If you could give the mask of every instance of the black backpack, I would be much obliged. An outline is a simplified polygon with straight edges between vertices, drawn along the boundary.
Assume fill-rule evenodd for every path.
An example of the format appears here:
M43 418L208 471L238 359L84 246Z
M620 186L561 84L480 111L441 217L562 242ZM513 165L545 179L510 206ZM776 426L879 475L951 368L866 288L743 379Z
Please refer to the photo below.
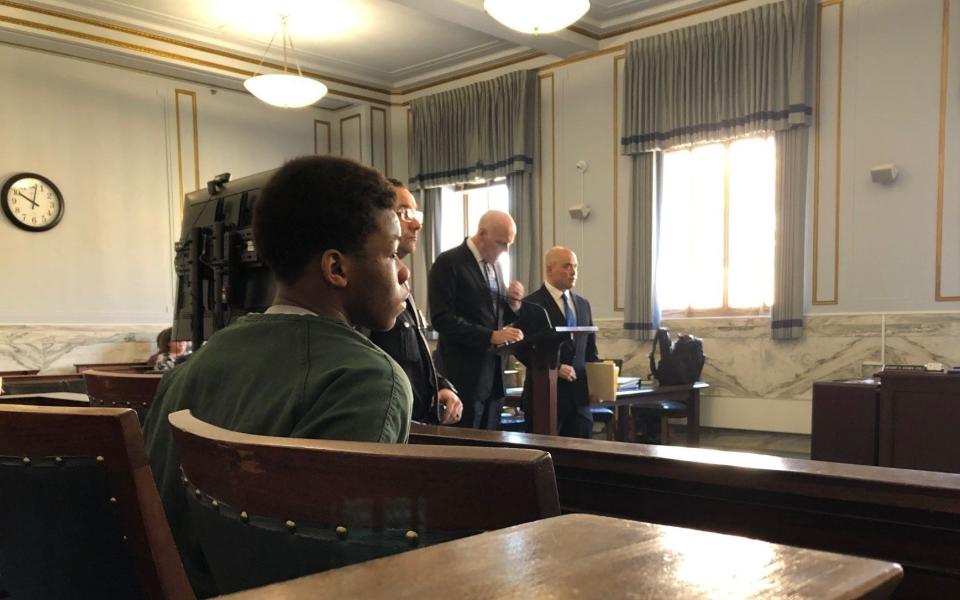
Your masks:
M651 373L661 385L674 385L691 384L698 381L704 365L705 359L702 340L682 333L674 344L671 339L669 330L665 328L659 328L654 338L652 349L649 355ZM655 362L655 357L658 344L660 348L660 356L659 367Z

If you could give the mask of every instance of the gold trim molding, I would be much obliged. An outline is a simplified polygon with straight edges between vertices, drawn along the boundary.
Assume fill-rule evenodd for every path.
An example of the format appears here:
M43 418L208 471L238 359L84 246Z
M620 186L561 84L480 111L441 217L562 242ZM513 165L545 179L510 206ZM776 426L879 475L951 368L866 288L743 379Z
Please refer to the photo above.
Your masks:
M339 123L340 131L340 156L344 157L344 123L354 119L358 119L358 147L359 155L358 162L363 162L363 151L362 144L363 140L362 131L362 120L360 114L355 114L350 116L340 119Z
M835 305L839 303L839 268L841 151L842 109L843 29L843 0L836 0L822 3L817 6L816 82L816 91L814 115L815 121L815 144L813 198L813 214L812 305ZM819 300L819 268L820 162L821 133L820 128L822 36L822 12L824 8L837 5L839 10L837 69L837 122L835 136L835 180L834 279L833 297L829 299Z
M940 79L940 98L938 148L936 247L935 302L941 302L960 301L960 295L947 296L942 293L943 212L944 194L946 121L948 90L949 37L950 29L950 0L942 0L941 66Z
M384 159L383 166L383 174L389 173L389 154L388 150L389 146L388 139L387 111L381 108L371 107L370 132L371 160L371 166L375 166L374 153L376 150L374 125L375 121L373 117L373 112L380 112L383 116L383 129L382 133L383 141L383 155Z
M620 126L620 111L619 102L620 86L619 63L625 59L625 55L614 56L613 63L613 162L613 241L614 271L613 275L614 285L614 312L624 312L625 307L619 304L619 292L620 288L619 273L619 173L620 151L619 136Z
M197 96L195 92L177 88L174 95L177 150L178 182L179 196L178 204L181 208L181 218L183 213L183 205L185 193L184 188L184 168L182 156L182 146L180 100L181 95L190 97L191 102L193 141L194 173L195 181L193 191L200 188L199 154L198 131L197 102Z
M319 120L314 120L314 154L319 155L319 147L317 142L318 138L318 126L326 126L327 147L326 154L332 153L332 126L329 121Z

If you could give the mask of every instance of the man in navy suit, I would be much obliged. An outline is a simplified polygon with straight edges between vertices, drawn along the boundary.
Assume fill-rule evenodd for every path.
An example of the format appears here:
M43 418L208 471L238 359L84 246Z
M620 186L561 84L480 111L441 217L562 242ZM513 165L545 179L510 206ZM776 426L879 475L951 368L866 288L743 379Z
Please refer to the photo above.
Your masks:
M592 434L592 416L590 411L585 368L585 363L599 361L595 333L575 336L573 340L561 345L557 387L558 434L562 436L590 438ZM545 256L545 280L543 286L525 298L523 302L542 306L547 312L553 326L593 326L590 302L571 291L576 284L578 263L576 255L568 248L557 246L549 250ZM529 381L525 381L523 403L528 425L532 423L531 402L529 390ZM543 315L534 315L525 305L523 322L528 322L527 315L532 315L531 321L537 323L536 328L542 328ZM526 362L526 356L519 352L517 357Z
M502 359L496 349L523 340L522 330L507 325L516 319L524 292L522 284L516 281L506 287L497 259L513 242L517 227L509 214L499 211L489 211L481 217L476 233L462 244L440 254L430 269L428 287L432 326L439 334L437 366L458 390L464 408L459 426L495 430L500 428L500 417L505 393Z

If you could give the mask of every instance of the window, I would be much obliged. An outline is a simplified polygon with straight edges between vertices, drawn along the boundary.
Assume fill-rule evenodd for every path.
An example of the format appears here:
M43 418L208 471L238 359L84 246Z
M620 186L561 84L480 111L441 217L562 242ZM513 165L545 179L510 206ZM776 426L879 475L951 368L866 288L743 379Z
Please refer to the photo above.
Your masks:
M457 188L443 187L441 199L441 219L440 250L443 251L461 244L465 238L475 233L481 216L489 210L498 210L508 212L509 201L506 183L496 183L488 186L457 186ZM498 260L506 282L510 282L510 259L508 253L503 253Z
M773 302L775 146L772 136L756 137L665 152L657 275L658 302L665 316L689 316L745 314L767 314Z

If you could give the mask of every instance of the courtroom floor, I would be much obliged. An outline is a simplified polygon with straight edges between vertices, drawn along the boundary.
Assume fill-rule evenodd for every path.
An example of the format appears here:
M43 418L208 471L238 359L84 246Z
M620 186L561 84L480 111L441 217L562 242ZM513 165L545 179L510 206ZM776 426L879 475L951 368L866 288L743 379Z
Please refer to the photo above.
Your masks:
M704 448L772 455L787 458L810 459L810 435L801 434L700 427L700 447ZM671 425L669 442L670 446L686 446L686 437L685 425ZM595 428L594 439L605 439L602 427Z

